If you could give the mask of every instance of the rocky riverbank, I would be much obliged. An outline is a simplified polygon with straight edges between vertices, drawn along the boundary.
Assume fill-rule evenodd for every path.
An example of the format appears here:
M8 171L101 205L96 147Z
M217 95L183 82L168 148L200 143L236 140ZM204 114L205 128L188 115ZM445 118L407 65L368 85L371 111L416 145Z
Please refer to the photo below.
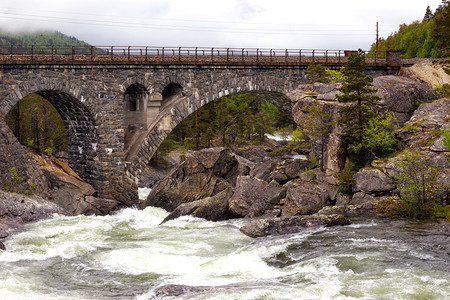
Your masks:
M371 166L360 170L354 175L352 194L346 195L339 193L337 189L333 169L329 167L323 172L308 160L295 159L293 155L278 158L268 157L269 148L255 147L250 151L240 151L241 156L224 148L211 148L195 152L187 156L186 160L155 185L147 200L147 205L158 206L172 212L163 223L183 215L191 215L213 221L225 220L232 218L255 218L240 230L251 237L298 232L312 226L323 226L344 225L349 223L349 216L372 214L377 202L387 198L399 198L400 189L393 177L401 172L398 164L404 157L405 153L416 151L420 153L426 164L436 166L439 171L439 182L447 187L441 196L444 205L449 203L450 170L449 151L444 145L442 131L450 127L450 99L444 98L420 106L396 133L399 139L400 151L392 158L373 161ZM327 166L339 167L339 153L333 153L334 147L327 150L329 160Z

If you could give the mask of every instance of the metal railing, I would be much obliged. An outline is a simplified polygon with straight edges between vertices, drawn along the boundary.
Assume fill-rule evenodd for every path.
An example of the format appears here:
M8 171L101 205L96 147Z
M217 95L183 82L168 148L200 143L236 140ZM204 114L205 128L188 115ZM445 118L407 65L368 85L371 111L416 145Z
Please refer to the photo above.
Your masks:
M328 65L340 65L345 64L349 55L353 51L347 50L323 50L301 49L276 49L254 48L229 48L181 47L123 46L66 46L44 45L0 45L0 64L22 64L35 63L52 64L57 63L80 64L94 64L98 63L107 64L115 63L132 64L200 64L245 65L303 65L313 62ZM386 53L374 53L366 52L366 64L387 64Z

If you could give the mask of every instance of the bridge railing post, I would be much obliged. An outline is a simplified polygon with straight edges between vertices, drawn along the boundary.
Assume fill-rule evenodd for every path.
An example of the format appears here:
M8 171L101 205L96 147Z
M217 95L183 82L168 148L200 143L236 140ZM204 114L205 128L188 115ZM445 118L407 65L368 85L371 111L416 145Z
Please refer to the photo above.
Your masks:
M198 49L196 46L195 51L195 63L197 63L198 53Z
M213 62L214 50L214 48L211 48L211 62Z
M178 60L181 61L181 47L179 47L178 52Z
M315 61L315 50L313 50L312 53L312 59L314 63Z
M259 62L259 49L256 49L256 63L258 66Z
M130 47L129 45L127 51L129 52L127 53L128 57L128 61L130 61Z
M52 44L51 49L51 61L55 60L54 59L54 53L53 55L54 50L54 46Z
M341 60L341 55L340 54L341 50L339 50L338 53L338 61L340 64Z
M242 52L241 54L242 60L243 65L245 60L244 57L244 48L242 48Z
M302 60L302 51L300 48L299 53L299 63L301 66Z
M328 67L328 50L325 51L326 60L326 64Z
M149 61L148 60L148 47L145 47L145 62Z
M162 47L162 62L164 62L164 53L165 47Z
M229 48L227 48L227 64L229 61Z
M74 47L75 46L71 46L72 61L74 61L74 57L75 53L73 52L75 52Z
M270 63L272 63L272 49L270 49Z
M113 46L111 46L111 61L113 61Z

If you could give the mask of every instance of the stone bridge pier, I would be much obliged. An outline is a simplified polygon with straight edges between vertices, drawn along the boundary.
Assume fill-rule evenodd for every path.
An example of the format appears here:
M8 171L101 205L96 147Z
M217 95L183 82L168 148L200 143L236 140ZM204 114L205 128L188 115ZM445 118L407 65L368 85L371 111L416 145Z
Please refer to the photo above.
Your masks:
M35 93L45 98L54 106L61 116L67 129L69 149L69 164L81 178L92 185L98 192L99 197L118 200L124 206L139 205L137 190L138 182L144 169L157 148L167 136L181 121L204 105L220 97L237 92L247 92L254 93L277 106L290 115L293 103L284 95L306 81L305 66L250 66L166 65L54 65L23 64L19 65L0 65L0 114L5 116L14 105L25 96ZM371 71L373 75L384 75L398 72L398 70L381 69Z

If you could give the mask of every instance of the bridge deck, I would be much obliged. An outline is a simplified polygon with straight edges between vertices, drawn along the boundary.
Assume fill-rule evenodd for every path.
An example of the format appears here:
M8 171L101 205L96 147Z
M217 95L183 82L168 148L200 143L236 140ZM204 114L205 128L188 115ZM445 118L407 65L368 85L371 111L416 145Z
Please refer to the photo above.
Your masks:
M22 45L15 46L0 46L0 65L52 65L56 64L63 65L191 65L256 66L306 66L312 62L330 66L341 66L346 64L349 54L353 51L335 50L313 50L291 49L209 48L155 47L82 47ZM367 53L366 58L366 66L401 66L401 60L392 60L388 53L379 53L379 57L375 57L373 53Z

